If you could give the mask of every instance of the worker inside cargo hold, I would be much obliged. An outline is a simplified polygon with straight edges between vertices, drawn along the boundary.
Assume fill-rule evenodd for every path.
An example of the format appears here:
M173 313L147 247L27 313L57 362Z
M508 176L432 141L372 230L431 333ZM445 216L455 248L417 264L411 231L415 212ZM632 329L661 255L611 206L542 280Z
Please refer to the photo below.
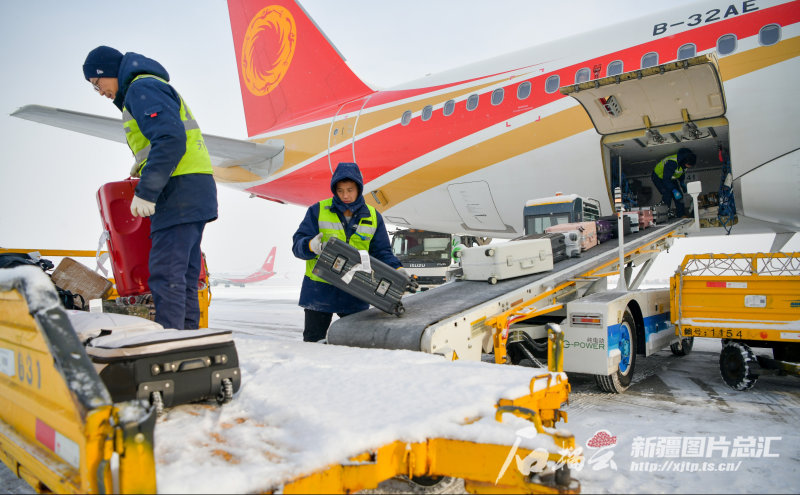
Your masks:
M685 210L684 199L684 195L687 191L685 180L685 170L695 165L697 158L695 154L689 149L684 147L679 149L677 153L666 157L658 163L651 174L651 178L655 186L662 196L662 203L668 207L670 206L673 198L675 202L675 216L685 218L687 217Z
M306 260L306 269L301 290L299 305L304 308L305 318L303 340L307 342L318 342L325 339L334 312L342 317L368 309L369 304L335 287L311 273L328 240L334 236L360 250L368 251L369 255L410 276L392 252L390 240L382 216L371 206L366 204L363 195L363 181L361 172L355 163L339 163L333 175L330 185L333 196L309 207L303 220L293 237L293 253L297 258Z
M89 53L83 66L84 77L100 95L110 99L122 113L122 124L127 142L133 153L135 162L130 171L131 176L139 178L129 212L135 217L151 217L150 235L152 246L149 255L149 275L148 283L156 310L155 321L166 328L182 330L198 329L201 317L198 298L198 283L202 260L200 246L205 224L217 219L217 194L210 157L198 124L184 99L169 82L170 78L165 68L156 61L132 52L124 54L108 46L100 46Z

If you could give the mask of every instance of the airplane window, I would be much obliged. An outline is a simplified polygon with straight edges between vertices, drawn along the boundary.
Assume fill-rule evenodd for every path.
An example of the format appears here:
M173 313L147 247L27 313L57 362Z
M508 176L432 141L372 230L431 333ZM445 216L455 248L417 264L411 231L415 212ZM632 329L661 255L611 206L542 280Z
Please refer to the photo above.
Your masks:
M523 100L530 96L531 90L531 83L527 81L522 83L518 87L517 94L518 100Z
M618 60L610 63L607 67L607 76L612 76L621 74L623 71L623 62Z
M558 90L560 82L560 78L557 74L549 77L546 81L545 89L546 93L553 93Z
M642 69L658 65L658 54L654 52L650 52L642 57L641 62L641 67Z
M406 127L410 122L412 118L412 113L409 109L403 113L401 120L401 124Z
M426 121L430 119L432 114L432 107L433 106L429 105L425 107L424 107L421 114L421 119L422 121Z
M721 55L727 55L731 54L736 50L737 44L737 39L736 35L732 34L727 34L718 39L717 44L717 52Z
M447 116L451 115L454 111L455 107L455 101L453 100L449 100L444 104L443 111L443 116Z
M467 101L467 109L468 111L472 111L476 109L478 105L479 101L479 96L476 94L470 95Z
M591 72L589 68L581 68L576 74L575 79L575 83L577 84L589 81L590 79Z
M780 40L781 36L781 29L779 25L775 24L771 24L764 27L760 30L759 35L759 43L763 46L770 46L776 44Z
M491 101L492 105L494 105L494 106L498 105L503 102L504 96L504 88L498 88L492 92Z
M682 46L678 49L677 58L679 60L683 60L691 58L696 56L696 46L693 44L687 44Z

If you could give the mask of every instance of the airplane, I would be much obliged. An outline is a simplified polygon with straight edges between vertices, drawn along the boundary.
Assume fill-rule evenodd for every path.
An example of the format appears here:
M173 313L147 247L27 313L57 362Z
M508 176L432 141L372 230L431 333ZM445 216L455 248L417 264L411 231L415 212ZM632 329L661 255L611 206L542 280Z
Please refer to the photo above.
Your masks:
M231 285L243 287L247 284L266 281L277 273L273 270L274 261L276 252L276 247L273 247L261 268L249 275L243 278L213 278L211 281L211 285L215 287L223 283L226 288Z
M800 228L800 152L798 148L800 100L791 96L800 68L800 0L706 0L429 75L384 90L363 81L302 6L293 0L228 0L229 12L249 140L238 140L204 134L218 183L266 200L307 206L330 196L329 179L339 162L357 162L363 174L365 199L391 224L440 232L494 238L514 238L524 231L522 209L528 199L548 197L559 191L597 199L605 215L612 213L614 179L619 163L626 178L638 182L643 193L637 206L650 206L659 201L649 177L655 163L685 146L697 153L697 164L687 175L701 183L704 193L719 191L721 183L733 189L736 210L731 231L711 222L692 236L775 233L772 251L780 250ZM124 143L120 120L29 104L11 115ZM614 99L614 112L604 103Z

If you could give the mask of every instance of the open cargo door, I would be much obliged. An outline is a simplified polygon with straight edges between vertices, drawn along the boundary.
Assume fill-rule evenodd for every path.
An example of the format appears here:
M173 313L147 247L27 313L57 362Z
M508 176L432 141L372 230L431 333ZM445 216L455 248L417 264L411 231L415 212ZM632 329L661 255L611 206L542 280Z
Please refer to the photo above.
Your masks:
M725 100L716 57L713 53L578 84L561 87L560 92L578 100L590 117L598 133L605 135L682 123L697 128L691 122L725 115L726 109ZM656 129L646 135L658 145L661 138Z

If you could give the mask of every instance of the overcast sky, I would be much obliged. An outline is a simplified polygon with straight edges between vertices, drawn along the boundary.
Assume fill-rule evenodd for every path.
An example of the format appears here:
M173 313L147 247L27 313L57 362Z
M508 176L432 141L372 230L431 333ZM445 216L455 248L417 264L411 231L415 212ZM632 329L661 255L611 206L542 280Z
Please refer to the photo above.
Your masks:
M98 96L82 77L81 66L88 52L100 44L140 53L157 60L168 69L173 83L189 103L204 132L234 138L247 138L226 1L158 1L140 0L135 3L58 1L0 2L0 66L3 72L0 95L0 140L3 156L0 166L0 247L95 249L102 230L94 194L102 184L127 178L132 160L129 149L123 145L7 116L25 104L37 104L115 117L120 113L109 101ZM552 2L548 1L397 1L304 0L304 7L356 70L367 81L385 87L492 56L663 10L666 2L641 0ZM304 208L273 203L219 186L219 220L207 226L203 244L212 272L249 270L259 267L272 246L277 246L276 270L303 271L303 263L291 256L291 237L304 214ZM717 252L768 250L773 236L737 237L735 242L718 238L681 241L669 256L662 256L649 277L667 277L686 251ZM785 249L800 249L798 235ZM690 2L672 0L670 7Z

